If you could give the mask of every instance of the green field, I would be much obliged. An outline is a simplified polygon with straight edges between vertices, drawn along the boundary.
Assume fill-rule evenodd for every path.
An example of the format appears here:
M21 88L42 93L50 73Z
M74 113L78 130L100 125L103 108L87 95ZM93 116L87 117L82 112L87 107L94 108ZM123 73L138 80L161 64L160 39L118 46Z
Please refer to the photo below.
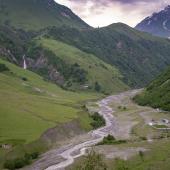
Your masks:
M0 97L1 101L0 110L0 125L1 123L0 132L0 143L4 143L9 140L18 140L27 143L36 140L45 130L49 128L54 127L58 124L67 122L77 118L82 119L82 124L86 129L86 125L89 129L88 121L90 121L85 114L81 117L80 111L82 111L81 104L87 100L94 99L100 97L95 94L91 93L76 93L65 91L61 89L57 86L53 84L46 82L39 76L31 72L18 67L2 60L0 60L0 63L4 63L11 71L0 72ZM84 121L83 117L87 117Z
M36 40L36 42L45 48L53 52L56 56L60 57L63 61L70 65L76 63L78 63L82 69L83 68L86 72L87 70L87 79L88 79L87 83L90 87L94 88L95 81L99 83L101 87L101 92L108 93L115 92L124 91L128 89L128 86L123 83L121 79L122 79L122 76L118 70L114 67L108 64L104 63L104 62L93 55L83 52L80 50L74 47L52 39L42 38Z

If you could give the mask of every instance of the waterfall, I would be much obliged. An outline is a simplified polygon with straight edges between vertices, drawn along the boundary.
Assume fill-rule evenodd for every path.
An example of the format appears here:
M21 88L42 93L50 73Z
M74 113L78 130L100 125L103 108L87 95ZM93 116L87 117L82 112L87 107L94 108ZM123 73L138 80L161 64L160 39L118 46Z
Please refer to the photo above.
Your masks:
M23 68L26 69L27 69L27 63L26 65L25 54L23 57Z

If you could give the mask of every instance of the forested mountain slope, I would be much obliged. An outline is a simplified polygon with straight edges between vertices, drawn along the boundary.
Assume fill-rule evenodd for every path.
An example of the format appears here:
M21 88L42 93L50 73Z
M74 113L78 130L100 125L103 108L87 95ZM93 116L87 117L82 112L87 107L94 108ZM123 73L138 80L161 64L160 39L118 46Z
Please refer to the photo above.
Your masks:
M68 8L59 4L58 4L53 0L0 0L0 24L3 25L8 25L13 26L17 28L22 28L28 30L39 30L49 26L61 26L68 25L72 27L83 28L89 28L88 24L87 24L83 21Z
M104 61L112 65L117 67L124 76L124 82L133 87L142 87L145 85L163 70L170 62L170 40L161 38L155 37L149 34L138 31L124 24L118 23L106 27L93 29L83 30L78 30L70 27L58 28L52 27L54 28L49 29L48 33L51 37L64 42L72 45L88 53L92 53Z
M147 87L142 93L138 95L134 98L136 102L142 105L146 105L151 106L155 108L160 108L164 110L170 111L170 67L169 69L165 71L160 75L148 86Z

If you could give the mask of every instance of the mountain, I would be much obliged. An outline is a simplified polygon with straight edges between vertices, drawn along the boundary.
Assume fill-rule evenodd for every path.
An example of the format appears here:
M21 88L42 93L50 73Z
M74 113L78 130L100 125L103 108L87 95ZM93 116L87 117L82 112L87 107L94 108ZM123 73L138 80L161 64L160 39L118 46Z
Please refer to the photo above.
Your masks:
M124 77L123 81L127 84L132 87L142 87L148 83L166 67L170 64L170 42L168 39L164 39L150 35L151 34L141 32L134 29L126 25L121 23L117 23L106 27L93 29L81 30L76 30L78 29L68 27L60 28L53 27L47 31L48 37L58 40L70 45L74 46L87 53L91 53L105 62L119 69L120 72Z
M77 16L68 8L57 3L53 0L4 0L0 0L0 24L3 25L8 25L13 26L17 28L22 28L28 30L37 30L42 29L49 26L59 26L68 25L72 27L83 28L89 28L89 26Z
M96 86L100 88L100 92L108 93L123 90L128 88L128 86L137 88L145 86L147 84L157 75L170 64L170 40L159 38L136 30L122 23L113 24L102 28L94 28L90 27L74 14L66 7L60 5L51 0L16 0L12 1L8 0L4 1L1 0L1 8L2 12L0 14L1 19L0 32L0 51L1 57L22 67L25 58L28 69L33 71L44 77L47 80L55 83L66 89L75 90L79 89L94 90ZM67 13L70 17L63 16L63 13ZM6 24L2 24L7 20L11 21ZM108 75L109 79L106 79L105 75ZM7 11L6 16L4 11Z
M160 75L149 85L147 87L142 94L137 95L134 99L135 101L141 105L146 105L151 106L155 108L159 108L165 110L170 111L170 67L169 69L165 71Z
M26 55L31 57L29 58L27 57L28 68L29 66L29 59L35 60L32 63L38 63L39 69L35 67L35 71L41 71L44 77L46 72L48 77L49 70L47 73L47 65L56 68L58 72L62 75L65 80L64 85L67 89L81 89L86 88L90 90L92 89L96 89L96 82L100 87L100 89L96 90L101 92L106 93L116 92L128 89L128 86L122 81L123 77L119 70L115 67L110 65L111 64L106 63L99 58L92 54L83 51L75 47L50 38L39 38L33 43L37 46L44 49L46 59L48 60L48 64L43 67L43 62L38 62L43 59L41 52L33 55L32 54L38 49L33 46L32 45L28 51L28 55ZM30 62L30 68L34 68Z
M165 9L157 13L153 13L152 16L150 16L146 18L138 24L135 28L141 31L147 32L157 36L166 37L170 37L170 6L167 6Z

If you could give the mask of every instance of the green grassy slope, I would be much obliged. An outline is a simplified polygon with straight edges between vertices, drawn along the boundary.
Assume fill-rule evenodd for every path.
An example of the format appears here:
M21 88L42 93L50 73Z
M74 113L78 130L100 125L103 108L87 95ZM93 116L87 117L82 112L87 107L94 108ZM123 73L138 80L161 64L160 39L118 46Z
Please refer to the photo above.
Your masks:
M14 26L18 28L23 28L29 30L37 30L42 29L49 26L60 26L67 25L80 28L85 28L89 27L86 23L82 21L79 17L72 13L72 11L66 7L63 6L58 4L53 0L4 0L0 0L0 23L3 24L10 25Z
M0 107L0 126L1 124L0 133L0 143L4 143L9 140L17 140L22 142L20 143L27 143L37 139L45 130L51 127L54 127L60 123L65 123L78 118L83 119L83 124L88 126L83 128L89 128L88 123L91 120L86 118L80 114L81 108L81 102L87 100L97 98L96 94L82 93L76 93L65 91L53 84L43 81L42 77L39 76L29 71L20 68L14 65L4 61L0 60L1 65L3 63L11 70L9 71L0 72L0 98L1 102ZM26 77L27 81L24 81ZM86 121L88 122L84 122L84 118Z
M161 109L170 111L170 68L167 70L155 79L144 91L144 92L136 96L134 99L136 102L142 105L147 105L151 106L155 108L161 108Z
M114 24L107 27L77 31L76 29L72 28L53 28L49 30L49 34L56 39L72 45L86 52L91 53L98 57L104 61L117 67L124 76L124 81L131 86L136 87L141 87L147 84L152 79L162 71L170 62L170 40L158 38L146 33L143 33L120 23Z
M118 70L110 65L104 62L93 55L85 53L78 49L74 47L55 40L44 38L42 38L36 41L36 42L41 45L45 48L51 51L59 57L65 62L69 65L71 65L75 63L79 64L81 68L87 72L87 82L84 84L88 84L89 87L93 89L95 88L95 82L99 82L98 83L101 87L100 91L103 92L107 93L116 92L129 89L128 88L122 81L122 77ZM73 84L73 88L74 86L74 82L72 82ZM77 89L79 88L78 86Z

